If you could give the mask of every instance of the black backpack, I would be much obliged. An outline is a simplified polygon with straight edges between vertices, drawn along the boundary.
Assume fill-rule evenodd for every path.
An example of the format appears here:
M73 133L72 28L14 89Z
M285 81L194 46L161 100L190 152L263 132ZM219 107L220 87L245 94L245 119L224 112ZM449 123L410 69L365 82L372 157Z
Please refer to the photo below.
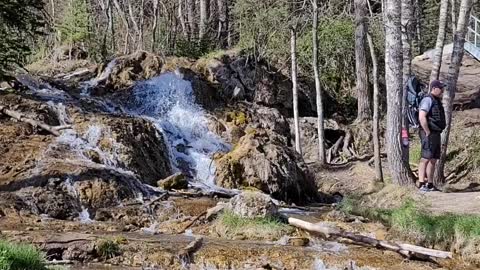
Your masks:
M410 126L415 129L420 126L419 121L419 106L421 101L426 94L424 90L425 86L420 82L416 76L412 75L409 78L405 87L407 90L406 103L408 107L407 114Z

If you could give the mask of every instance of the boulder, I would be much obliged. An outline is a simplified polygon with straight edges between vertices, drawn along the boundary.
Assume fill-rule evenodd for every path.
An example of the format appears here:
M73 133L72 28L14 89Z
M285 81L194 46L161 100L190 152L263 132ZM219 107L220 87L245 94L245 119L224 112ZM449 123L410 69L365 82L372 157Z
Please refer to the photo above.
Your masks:
M111 62L109 64L111 69L105 81L99 85L107 89L116 90L127 88L131 86L137 81L148 79L160 74L163 62L161 58L154 54L143 51L137 51L136 53L116 58ZM108 65L98 69L103 72L104 72Z
M246 218L269 218L274 217L278 214L278 210L271 197L265 194L260 192L256 192L246 191L232 198L228 203L227 208L235 214L241 217Z
M299 203L308 201L312 199L316 196L316 188L305 164L292 148L286 147L283 141L268 136L265 131L257 131L257 132L245 135L241 138L232 151L216 159L216 180L218 185L227 188L234 188L253 187L266 193L271 195L273 198L286 201Z
M184 189L188 188L188 183L187 179L184 174L180 173L176 173L164 179L157 182L158 187L159 187L165 190L180 189Z

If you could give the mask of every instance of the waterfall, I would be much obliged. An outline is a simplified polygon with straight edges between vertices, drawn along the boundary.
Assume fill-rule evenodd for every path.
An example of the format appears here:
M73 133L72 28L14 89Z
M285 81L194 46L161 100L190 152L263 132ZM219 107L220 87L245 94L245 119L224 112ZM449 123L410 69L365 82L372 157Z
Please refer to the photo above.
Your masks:
M221 138L208 130L208 121L205 112L201 106L196 103L191 83L183 79L174 73L166 73L149 80L137 83L133 89L131 95L125 103L126 111L134 115L144 117L153 122L166 139L170 150L172 164L175 170L181 171L198 183L205 185L210 188L215 188L215 166L212 160L213 153L230 151L230 146L223 142Z
M81 93L82 96L89 96L90 94L90 89L96 86L100 83L106 80L110 75L117 61L115 59L109 62L109 63L102 73L98 74L100 75L88 81L81 83L82 90Z

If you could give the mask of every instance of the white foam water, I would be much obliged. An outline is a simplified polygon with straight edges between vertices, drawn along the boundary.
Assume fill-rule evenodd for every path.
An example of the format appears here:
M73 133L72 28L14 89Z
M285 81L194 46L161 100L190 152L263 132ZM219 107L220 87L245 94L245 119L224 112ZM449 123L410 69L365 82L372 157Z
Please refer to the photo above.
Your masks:
M79 94L82 96L89 96L90 94L90 89L96 86L100 83L106 80L110 75L113 69L116 64L116 59L112 59L114 60L110 61L106 68L96 77L91 79L91 80L81 83L82 89L81 93Z
M145 117L152 121L167 140L172 164L175 170L182 171L194 179L211 188L216 188L214 179L215 173L215 166L212 160L213 153L230 151L230 147L217 135L209 131L205 111L195 101L195 96L190 82L183 79L175 73L166 73L157 77L136 84L133 89L132 95L125 105L128 112L134 115Z

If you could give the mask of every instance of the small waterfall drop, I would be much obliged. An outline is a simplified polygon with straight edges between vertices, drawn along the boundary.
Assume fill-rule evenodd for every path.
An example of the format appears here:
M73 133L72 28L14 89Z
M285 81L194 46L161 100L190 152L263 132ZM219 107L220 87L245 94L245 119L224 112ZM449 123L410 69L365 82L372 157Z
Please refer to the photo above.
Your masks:
M166 73L149 80L137 83L134 87L130 98L125 104L127 111L134 115L145 117L152 121L165 136L170 149L171 160L175 170L183 172L201 184L211 188L215 188L215 166L212 160L213 153L230 151L230 146L223 142L219 136L209 131L204 109L195 102L195 96L190 82L182 79L174 73Z
M110 75L116 63L116 59L112 60L112 62L111 60L102 73L98 74L100 75L88 81L81 83L82 89L80 96L89 96L90 94L90 89L96 86L101 82L105 81Z

